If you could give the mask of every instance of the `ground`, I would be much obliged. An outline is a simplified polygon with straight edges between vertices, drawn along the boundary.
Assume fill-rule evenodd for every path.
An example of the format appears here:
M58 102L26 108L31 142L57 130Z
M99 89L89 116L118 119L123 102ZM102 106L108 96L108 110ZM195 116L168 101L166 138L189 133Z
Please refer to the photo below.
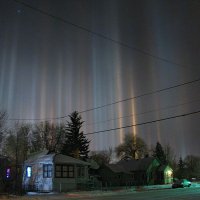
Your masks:
M193 184L192 187L188 188L181 188L173 189L169 186L171 185L155 186L147 186L143 188L134 188L124 189L112 191L100 191L78 192L73 192L58 194L54 193L46 194L37 194L31 193L28 195L22 197L12 196L4 196L0 197L1 200L5 199L16 200L66 200L64 199L71 200L85 199L92 200L123 200L121 199L131 200L134 196L134 200L147 200L145 199L152 200L175 200L179 199L184 200L199 200L200 198L200 184Z

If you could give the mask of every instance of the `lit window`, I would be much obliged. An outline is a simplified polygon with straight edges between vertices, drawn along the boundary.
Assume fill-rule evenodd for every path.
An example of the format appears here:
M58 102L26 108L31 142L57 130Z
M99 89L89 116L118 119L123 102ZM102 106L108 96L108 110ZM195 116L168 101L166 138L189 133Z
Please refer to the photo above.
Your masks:
M32 167L28 166L26 169L26 173L27 177L31 177L32 173Z
M172 170L169 170L166 172L167 176L171 177L172 175Z
M6 178L10 178L11 171L10 168L7 168L6 171Z
M52 176L52 164L44 164L43 167L43 177L46 178L51 178Z

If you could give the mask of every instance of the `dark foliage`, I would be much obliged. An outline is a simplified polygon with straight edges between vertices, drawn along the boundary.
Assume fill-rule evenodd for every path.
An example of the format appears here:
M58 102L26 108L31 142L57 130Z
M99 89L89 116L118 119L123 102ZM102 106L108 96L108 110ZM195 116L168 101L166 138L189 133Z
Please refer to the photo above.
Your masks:
M166 156L161 144L158 142L157 142L156 146L153 152L153 157L157 158L161 163L162 164L164 165L168 163L167 162Z
M84 160L88 158L89 148L89 142L86 138L81 130L81 129L83 122L81 118L81 117L77 111L75 111L69 115L70 119L70 121L67 121L67 123L65 129L65 141L62 148L61 153L67 155L71 156L75 158L79 158Z

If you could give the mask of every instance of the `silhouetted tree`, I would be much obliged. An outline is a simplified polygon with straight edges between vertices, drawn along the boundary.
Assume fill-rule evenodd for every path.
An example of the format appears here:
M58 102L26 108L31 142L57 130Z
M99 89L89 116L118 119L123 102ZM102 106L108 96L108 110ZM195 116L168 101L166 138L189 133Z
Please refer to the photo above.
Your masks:
M126 134L124 139L123 143L118 146L117 146L115 150L118 157L122 159L126 158L139 159L143 157L147 154L147 146L143 139L142 139L131 134Z
M186 176L185 164L182 158L183 157L180 157L178 162L178 166L176 171L175 174L177 178L184 178L184 176Z
M180 157L179 160L178 164L178 168L181 170L183 170L185 165L182 159L182 157Z
M69 115L70 119L70 121L67 121L67 123L65 129L65 141L62 148L61 153L71 156L75 158L79 158L84 160L84 159L88 158L89 148L89 142L86 138L81 130L82 125L83 123L82 119L80 115L76 110Z
M188 155L184 160L186 171L187 169L187 178L200 177L200 157L192 155Z
M10 158L11 158L13 162L13 166L15 170L14 175L15 192L17 193L21 193L22 189L22 174L23 164L26 159L27 159L28 153L28 147L29 149L28 142L28 135L30 130L30 126L26 124L20 124L16 123L13 129L11 129L7 132L7 136L5 141L4 150L4 154Z
M165 164L163 165L167 164L167 161L166 156L161 144L158 142L157 143L155 149L153 151L153 157L157 158L161 163L161 164Z
M95 161L100 165L105 164L109 164L111 160L112 152L113 154L112 148L109 148L109 150L98 151L96 152L91 152L90 160L91 159Z
M2 151L5 137L5 130L6 132L5 127L5 123L7 119L7 113L4 111L0 111L0 151Z
M59 152L61 150L61 146L64 136L64 126L62 125L56 125L52 123L47 122L41 123L40 124L36 126L36 128L33 132L32 151L34 147L35 150L44 150L44 149L48 150L49 153L55 152Z
M176 156L173 150L169 144L165 145L163 149L164 149L164 152L166 156L166 160L167 162L172 168L173 169L175 170L177 167L177 161Z

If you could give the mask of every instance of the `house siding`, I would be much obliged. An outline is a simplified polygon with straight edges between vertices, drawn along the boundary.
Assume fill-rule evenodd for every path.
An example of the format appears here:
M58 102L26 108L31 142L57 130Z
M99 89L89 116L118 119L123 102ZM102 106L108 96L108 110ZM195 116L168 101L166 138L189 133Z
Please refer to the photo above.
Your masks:
M52 191L53 187L52 180L52 178L44 178L43 175L43 165L46 164L52 164L53 166L53 163L47 162L44 161L44 163L40 163L32 164L28 163L24 166L24 170L23 181L24 189L27 191ZM32 169L32 172L31 177L27 177L26 170L29 165ZM52 175L54 173L53 171Z
M62 192L69 191L75 189L77 189L78 184L85 184L88 180L88 167L89 163L67 156L63 155L48 154L44 154L31 160L31 159L26 161L24 166L23 183L23 188L27 191L41 191L48 192L53 191ZM56 165L63 166L73 166L73 177L66 176L64 173L62 177L56 176ZM51 177L44 177L48 175L44 175L44 165L52 165ZM29 178L26 171L27 167L31 167L31 175ZM82 176L78 177L78 171L77 171L80 166L82 167Z

